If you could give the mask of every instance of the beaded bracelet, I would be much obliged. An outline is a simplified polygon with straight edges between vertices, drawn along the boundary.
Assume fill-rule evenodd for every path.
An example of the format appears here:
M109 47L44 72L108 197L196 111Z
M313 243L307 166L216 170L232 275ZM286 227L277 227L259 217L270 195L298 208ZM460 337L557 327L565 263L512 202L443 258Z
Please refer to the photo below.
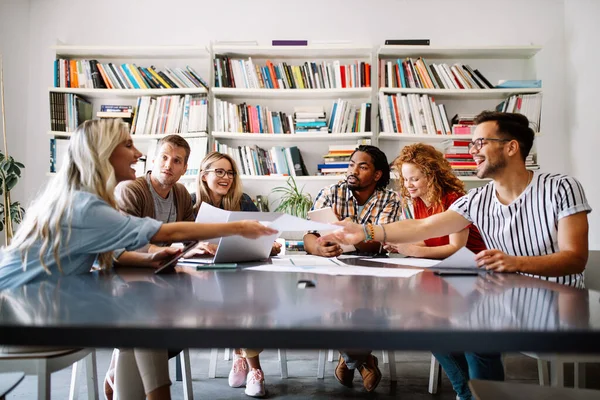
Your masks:
M365 234L365 238L364 240L365 242L370 241L374 239L375 233L373 225L370 223L368 223L363 225L363 230Z

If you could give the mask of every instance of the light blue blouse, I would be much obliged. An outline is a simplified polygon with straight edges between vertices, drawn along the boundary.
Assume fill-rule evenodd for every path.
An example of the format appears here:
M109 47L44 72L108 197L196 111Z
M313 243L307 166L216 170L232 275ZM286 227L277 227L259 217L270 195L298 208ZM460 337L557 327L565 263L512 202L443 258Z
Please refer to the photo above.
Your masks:
M68 228L65 220L61 224L63 243L59 252L59 257L63 275L79 274L89 272L99 253L120 249L134 250L147 244L160 228L162 222L149 218L139 218L121 214L96 195L87 192L77 191L74 199L70 241L66 243ZM4 248L0 250L0 289L15 287L37 280L55 279L61 276L56 262L50 249L45 256L46 264L51 272L51 276L47 274L39 261L41 241L30 248L25 269L21 259L21 254L17 251L8 251Z

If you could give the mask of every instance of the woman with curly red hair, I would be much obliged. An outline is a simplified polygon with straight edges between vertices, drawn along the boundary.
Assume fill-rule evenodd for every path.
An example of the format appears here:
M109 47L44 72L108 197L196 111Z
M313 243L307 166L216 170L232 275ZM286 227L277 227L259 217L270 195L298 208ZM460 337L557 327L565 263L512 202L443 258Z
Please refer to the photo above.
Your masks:
M445 159L443 154L432 146L421 143L416 143L403 148L399 156L394 160L393 165L399 174L402 185L399 191L403 210L402 215L406 218L422 219L447 210L455 201L466 193L463 182L454 175L449 162ZM423 242L410 244L386 244L386 250L414 257L441 259L448 257L464 246L476 253L486 248L479 232L473 224L460 232L441 237L428 239Z

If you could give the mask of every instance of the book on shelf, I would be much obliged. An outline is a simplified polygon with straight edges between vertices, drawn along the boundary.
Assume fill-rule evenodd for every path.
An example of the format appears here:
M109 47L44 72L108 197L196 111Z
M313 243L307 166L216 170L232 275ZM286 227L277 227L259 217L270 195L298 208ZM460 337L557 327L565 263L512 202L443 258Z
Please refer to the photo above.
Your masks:
M127 63L100 63L96 60L74 59L59 59L54 60L54 86L68 88L133 89L182 88L203 88L208 89L208 85L192 67L188 66L184 68L172 68L166 67L161 71L153 66L145 67Z
M428 63L422 56L415 59L408 57L405 59L396 59L395 61L384 59L380 59L380 86L391 88L412 88L435 89L491 89L495 87L476 69L471 68L469 65L456 63L452 65L445 63Z
M536 132L540 131L541 118L542 98L542 93L538 93L534 94L529 94L515 95L511 96L496 106L496 110L502 112L519 113L525 115L528 119L532 128Z
M213 145L213 150L230 155L235 161L243 175L252 176L263 176L267 175L282 176L307 176L308 172L303 160L301 153L297 146L286 147L280 146L274 146L268 150L262 148L256 145L246 146L231 146L215 141Z
M238 59L223 55L216 55L214 61L215 87L260 89L258 88L279 89L317 89L350 88L370 87L370 64L362 61L357 61L351 64L340 64L340 61L327 62L307 61L299 65L291 65L285 62L273 63L267 59L264 65L257 65L250 56L248 59Z
M51 131L72 132L83 122L87 120L92 119L93 115L92 106L91 102L80 96L69 93L64 93L50 92L49 96L50 104L50 109Z
M371 102L362 103L359 105L353 104L347 100L338 99L332 105L328 127L329 132L334 133L371 132Z
M49 142L50 144L50 171L48 172L54 173L58 172L62 167L66 157L68 150L69 143L69 139L63 138L51 138Z
M379 117L380 127L382 132L413 134L422 134L441 135L450 134L450 126L444 104L437 104L434 97L428 95L406 94L386 95L383 93L379 93L380 112Z
M386 40L385 41L385 45L430 45L430 39L388 39Z
M213 104L213 131L220 132L250 133L267 134L289 134L294 133L294 125L293 116L284 112L271 110L268 106L251 105L244 102L240 104L230 103L221 99L215 98Z
M207 132L208 112L208 105L207 98L202 95L182 95L160 96L156 97L150 96L142 96L137 99L134 118L131 127L131 135L145 135L178 133Z

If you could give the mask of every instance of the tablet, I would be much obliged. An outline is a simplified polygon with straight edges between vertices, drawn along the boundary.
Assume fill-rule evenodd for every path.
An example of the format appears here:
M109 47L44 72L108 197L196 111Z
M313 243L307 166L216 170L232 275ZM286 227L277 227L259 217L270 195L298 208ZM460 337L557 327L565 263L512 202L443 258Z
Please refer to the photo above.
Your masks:
M192 241L184 243L184 247L181 253L174 256L170 259L164 261L162 265L157 269L155 270L154 274L164 274L174 272L177 261L187 253L196 247L199 241Z

